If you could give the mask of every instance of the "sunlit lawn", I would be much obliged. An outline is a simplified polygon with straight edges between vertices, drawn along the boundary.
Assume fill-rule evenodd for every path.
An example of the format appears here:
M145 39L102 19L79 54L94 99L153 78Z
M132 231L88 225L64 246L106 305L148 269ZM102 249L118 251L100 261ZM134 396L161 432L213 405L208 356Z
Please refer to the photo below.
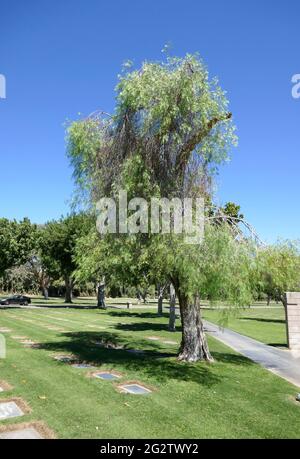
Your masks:
M294 401L297 390L294 386L270 373L211 338L209 342L216 361L212 366L205 363L190 365L176 362L176 354L180 338L180 328L174 334L167 331L167 314L158 319L154 309L128 310L109 309L105 312L93 309L13 309L0 310L0 327L8 327L13 331L5 334L7 339L7 358L0 361L0 380L4 380L13 386L12 390L0 393L0 399L21 396L33 409L20 420L44 420L58 437L71 438L256 438L300 437L300 404ZM154 389L151 394L144 396L121 394L116 387L117 383L87 377L88 370L80 370L52 359L55 353L72 353L81 361L93 363L97 369L113 369L123 374L119 382L138 381ZM40 349L26 348L12 336L21 335L41 344ZM124 349L108 349L94 345L93 340L104 340L124 347ZM144 356L129 353L126 348L145 350ZM162 340L173 340L178 344L164 344ZM16 419L0 422L0 424L15 423ZM60 331L48 330L48 326L58 327ZM156 336L160 340L150 341L148 336ZM49 304L62 303L49 300ZM263 317L261 310L256 317ZM211 318L213 313L206 311Z
M234 314L229 315L228 319L224 321L224 310L205 309L203 312L203 317L208 320L217 323L222 323L226 327L243 334L258 340L264 343L285 348L287 344L286 336L285 313L284 308L277 305L277 307L249 308L239 310Z

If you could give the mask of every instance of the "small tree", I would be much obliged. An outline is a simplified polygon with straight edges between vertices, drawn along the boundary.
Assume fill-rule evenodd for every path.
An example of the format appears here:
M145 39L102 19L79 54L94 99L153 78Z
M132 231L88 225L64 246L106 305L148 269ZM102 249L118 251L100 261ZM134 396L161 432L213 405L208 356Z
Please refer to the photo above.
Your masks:
M29 259L31 252L35 249L37 242L37 226L31 223L29 219L25 218L19 222L15 220L10 221L10 220L2 218L0 221L0 276L3 276L5 271L15 266L23 265Z
M273 245L268 246L259 250L257 256L257 264L256 281L257 289L270 297L277 298L286 306L285 292L292 291L300 291L300 247L299 242L283 241Z
M92 219L84 214L73 214L56 221L52 221L45 225L40 246L43 263L46 268L48 273L55 279L63 278L65 285L65 303L72 303L72 293L75 279L74 274L76 268L75 249L77 240L84 234L88 232L91 225Z

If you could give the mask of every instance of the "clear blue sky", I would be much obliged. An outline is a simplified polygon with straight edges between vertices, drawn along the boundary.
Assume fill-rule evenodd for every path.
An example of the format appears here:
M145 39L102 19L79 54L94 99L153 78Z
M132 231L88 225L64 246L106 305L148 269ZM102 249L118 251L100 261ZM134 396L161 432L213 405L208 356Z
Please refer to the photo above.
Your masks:
M300 6L299 0L282 1L266 0L216 0L212 2L197 0L109 0L35 0L5 2L0 0L0 73L7 77L7 100L0 99L0 153L1 157L0 216L20 218L28 215L33 221L43 222L67 212L72 190L71 174L65 154L64 123L67 118L76 119L78 112L87 115L97 109L112 111L114 104L114 89L117 75L124 60L131 59L138 65L145 59L160 59L162 46L171 40L174 54L199 51L209 67L211 76L217 75L223 88L227 90L239 135L239 147L233 151L233 161L221 169L218 181L218 195L221 203L231 199L240 204L245 215L264 239L274 240L279 236L298 239L300 231L299 191L300 175L300 99L296 100L291 97L291 76L300 72L299 44L299 28Z

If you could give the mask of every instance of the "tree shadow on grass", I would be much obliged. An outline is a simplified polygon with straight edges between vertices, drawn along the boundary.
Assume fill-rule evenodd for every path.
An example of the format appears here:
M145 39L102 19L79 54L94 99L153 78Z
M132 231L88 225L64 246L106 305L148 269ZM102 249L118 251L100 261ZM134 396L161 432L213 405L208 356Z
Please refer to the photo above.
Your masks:
M161 331L168 331L168 324L145 322L141 322L143 323L132 323L124 324L116 323L114 326L115 329L122 331L128 331L133 332L138 331L142 332L145 331L149 332L154 331L158 332ZM181 331L181 326L176 326L176 330L174 331Z
M287 322L283 319L272 319L262 318L246 317L242 317L240 318L245 319L251 321L256 321L266 323L277 323L284 324Z
M176 352L163 352L159 344L155 342L151 343L142 339L129 344L128 339L117 334L105 332L89 332L82 332L66 333L62 336L69 338L69 340L45 343L40 346L40 349L45 349L49 351L74 354L80 361L84 361L97 366L104 365L111 365L115 368L119 367L120 371L128 370L136 372L138 380L144 374L160 382L164 382L170 380L187 381L191 381L200 385L211 386L220 382L221 378L217 373L213 365L204 362L200 362L192 364L178 361ZM249 360L239 355L216 352L214 355L217 361L229 364L241 365L246 366L253 363ZM120 348L114 348L98 347L95 343L96 340L111 346L117 346ZM127 351L133 348L143 350L143 354L133 354Z
M161 315L156 314L158 313L144 312L145 313L137 312L131 312L127 310L114 310L112 311L106 311L109 316L116 317L124 318L126 317L130 318L149 319L159 319L164 318L168 319L169 318L169 314L168 313L164 313Z
M81 310L86 309L84 310L95 309L99 309L98 306L80 304L72 303L63 303L61 304L37 304L33 305L39 307L37 308L54 309L74 309Z

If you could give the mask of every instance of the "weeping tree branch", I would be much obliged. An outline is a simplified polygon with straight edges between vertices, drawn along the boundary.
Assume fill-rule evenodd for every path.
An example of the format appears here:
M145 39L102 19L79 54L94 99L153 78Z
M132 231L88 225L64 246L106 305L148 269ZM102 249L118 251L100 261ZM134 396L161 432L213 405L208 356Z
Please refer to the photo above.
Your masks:
M197 145L201 143L204 139L214 127L216 125L221 122L229 120L232 118L232 113L227 113L221 116L213 118L207 123L205 127L201 129L197 132L186 142L182 148L180 153L177 158L176 165L176 170L184 170L185 167L189 159L191 153Z

